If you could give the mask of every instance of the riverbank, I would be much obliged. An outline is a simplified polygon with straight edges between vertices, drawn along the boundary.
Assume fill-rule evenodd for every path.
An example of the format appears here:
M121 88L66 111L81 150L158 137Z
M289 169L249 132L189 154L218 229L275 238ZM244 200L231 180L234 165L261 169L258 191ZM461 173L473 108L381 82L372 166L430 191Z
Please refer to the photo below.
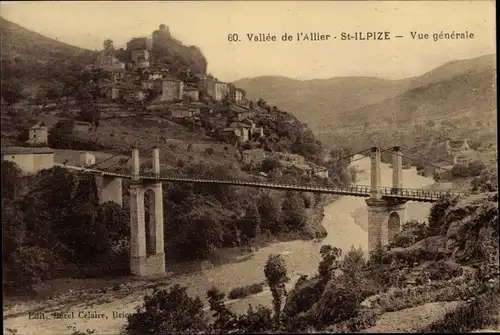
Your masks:
M134 313L137 305L142 304L144 295L151 293L154 288L165 288L173 284L178 284L188 287L188 295L198 296L206 303L206 291L214 285L227 293L233 288L265 281L263 268L270 254L281 254L285 260L289 277L293 279L287 288L292 287L296 278L303 274L308 275L316 274L321 257L319 251L322 245L327 244L338 247L346 252L353 246L367 250L367 233L355 223L351 215L353 211L366 206L364 199L356 197L340 197L324 206L315 208L315 214L322 218L321 224L328 234L319 244L317 240L297 240L272 243L251 252L242 252L236 249L228 253L232 261L224 262L225 256L210 262L193 263L192 267L193 271L183 272L173 269L171 265L167 264L168 275L161 278L147 280L129 277L101 281L107 284L105 288L97 288L90 290L84 287L79 290L65 293L44 301L25 302L12 306L4 310L4 327L17 329L19 335L38 334L69 334L67 326L75 326L77 330L94 329L101 335L119 333L127 321L123 318L113 318L113 313ZM93 311L104 314L108 318L94 319L68 319L58 320L30 319L29 313L40 311L49 314L54 311L69 312ZM273 298L266 288L264 292L239 300L232 301L229 305L232 310L239 313L245 312L250 302L254 306L258 304L269 305ZM358 184L368 185L370 160L366 158L352 163L358 171ZM409 187L418 188L432 183L428 178L416 176L416 171L404 170L405 183ZM386 165L382 163L382 182L390 186L392 171ZM332 198L324 198L325 203ZM415 204L422 207L426 204Z

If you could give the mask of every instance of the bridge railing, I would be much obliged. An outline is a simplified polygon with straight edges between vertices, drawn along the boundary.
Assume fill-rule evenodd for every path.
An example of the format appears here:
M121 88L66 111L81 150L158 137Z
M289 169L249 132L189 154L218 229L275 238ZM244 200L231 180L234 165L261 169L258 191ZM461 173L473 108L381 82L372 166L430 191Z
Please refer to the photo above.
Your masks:
M467 193L460 192L456 192L448 190L446 191L433 190L423 189L418 189L398 188L382 187L381 190L382 195L384 196L399 197L397 196L408 198L429 199L431 200L438 199L442 196L448 195L449 196L463 196Z

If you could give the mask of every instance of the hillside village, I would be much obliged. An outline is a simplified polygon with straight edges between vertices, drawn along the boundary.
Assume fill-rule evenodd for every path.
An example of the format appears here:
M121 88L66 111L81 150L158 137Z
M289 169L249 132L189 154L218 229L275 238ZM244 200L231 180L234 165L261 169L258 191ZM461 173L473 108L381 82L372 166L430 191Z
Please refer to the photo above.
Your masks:
M299 239L320 241L327 235L340 240L346 223L361 227L347 203L316 194L224 186L165 183L162 202L165 208L165 252L172 276L163 281L132 281L127 277L129 264L128 181L123 184L123 206L100 202L92 192L95 180L57 167L55 163L89 166L101 162L99 168L126 173L132 145L141 151L141 174L151 168L150 148L155 145L160 148L162 171L229 178L253 178L343 186L355 180L357 173L339 158L351 155L353 148L326 152L307 125L288 113L262 99L250 99L244 90L207 74L207 63L200 50L176 40L164 23L149 37L132 38L124 49L115 49L111 40L104 40L103 50L72 58L66 50L78 55L78 49L24 31L22 43L11 37L8 57L2 56L2 87L2 186L4 246L4 287L13 300L32 294L45 297L40 302L4 305L7 332L20 333L23 327L37 328L48 334L60 333L60 323L29 319L33 310L91 308L132 312L126 321L129 330L151 334L189 333L353 332L406 330L411 322L411 331L466 331L498 325L498 200L496 176L476 164L478 151L473 141L447 139L441 147L455 172L475 180L466 186L473 192L464 199L444 198L431 208L426 222L408 220L386 250L379 250L366 261L360 249L343 250L327 245L321 246L319 258L309 258L305 241L293 241L295 250L273 242ZM326 204L333 200L332 222L339 229L332 234L323 227ZM258 249L269 243L277 255L270 255L264 269L265 281L255 261L269 255ZM302 276L297 263L316 265L311 259L320 260L316 272ZM84 320L77 327L97 327L99 333L108 321ZM45 45L29 48L23 45L38 38ZM238 256L225 258L216 252L236 250ZM201 261L201 271L189 269L189 261ZM274 310L266 306L266 296L271 291ZM301 276L295 284L285 287L288 277ZM424 171L417 161L418 174L436 174L436 170ZM132 311L140 299L144 299L143 311ZM66 292L81 279L83 289ZM117 274L121 278L103 279L103 268L107 276ZM276 279L267 266L274 261ZM436 302L445 306L441 312L432 307ZM201 301L198 296L210 307L209 318ZM122 325L107 325L115 332ZM247 309L249 300L259 307ZM390 315L395 324L384 325ZM230 294L213 289L214 284ZM337 146L348 146L344 141L338 141ZM172 284L179 282L189 291ZM281 256L290 254L286 264ZM404 161L407 168L416 163ZM74 328L72 335L83 334ZM144 295L154 288L153 296Z
M181 42L173 38L168 27L162 23L152 34L152 38L146 37L132 38L127 44L126 49L115 49L111 40L104 41L102 50L95 55L93 64L88 64L84 70L90 73L86 86L87 95L82 98L61 95L59 99L45 100L41 106L43 110L33 113L38 115L48 113L57 117L70 111L77 114L90 105L101 120L137 115L161 118L186 127L191 130L235 147L241 164L265 177L267 171L258 171L263 161L271 156L282 168L298 170L301 175L328 179L328 169L320 163L321 159L316 159L317 164L308 159L298 150L287 150L296 143L288 143L294 140L299 142L304 126L288 113L280 110L275 106L271 107L263 100L255 102L247 99L245 91L236 87L232 84L223 82L206 73L204 67L181 65L172 54L171 44L184 47ZM47 133L33 140L34 129L38 127L38 132L49 131L46 125L40 126L40 118L35 117L35 124L28 124L30 131L29 139L21 146L47 146ZM33 104L20 103L11 105L12 110L33 109ZM9 148L7 157L12 157L12 152L20 152L16 155L29 155L28 150ZM48 167L44 165L39 167L30 167L26 169L35 172ZM298 135L292 135L288 128L296 128ZM190 63L184 59L183 64ZM281 174L278 168L275 173Z

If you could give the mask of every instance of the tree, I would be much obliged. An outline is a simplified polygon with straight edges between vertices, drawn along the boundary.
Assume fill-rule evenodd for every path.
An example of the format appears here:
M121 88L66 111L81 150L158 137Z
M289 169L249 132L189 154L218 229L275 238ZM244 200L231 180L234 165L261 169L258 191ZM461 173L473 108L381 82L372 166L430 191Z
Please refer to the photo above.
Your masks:
M99 108L92 102L91 101L87 101L82 108L80 112L80 118L84 121L89 123L96 131L100 121L101 116L101 112Z
M278 158L274 157L267 157L262 161L261 166L262 171L266 173L270 172L279 167L280 167L280 163Z
M127 330L146 335L164 335L176 333L198 333L206 331L205 315L203 309L203 304L199 297L193 298L189 297L187 293L187 288L176 284L167 289L155 290L152 295L147 295L144 299L143 307L137 309L137 313L130 315L128 318Z
M273 307L274 307L276 327L279 327L281 319L281 308L284 298L286 295L286 289L285 284L290 280L287 275L287 271L285 262L281 255L270 254L265 265L264 272L266 279L271 291L273 298Z
M64 92L64 86L62 83L58 82L54 82L50 83L47 89L46 96L49 100L52 100L59 99L63 96Z
M105 53L109 55L113 55L114 51L114 47L113 42L111 39L106 39L103 43L103 48Z
M332 271L338 268L340 264L340 258L342 254L342 250L338 248L327 245L323 245L320 250L320 252L322 259L319 264L318 268L318 272L321 277L328 280L332 276Z
M243 235L250 239L254 238L260 235L261 229L260 230L261 218L259 212L256 205L252 204L246 211L245 215L241 221L240 226L240 230Z
M237 320L236 315L231 312L224 303L225 294L215 287L213 287L207 291L207 296L209 303L211 312L214 312L214 318L215 320L211 326L210 333L221 334L226 334L230 331L235 329Z
M13 79L9 79L7 80L2 80L2 85L1 96L7 103L12 104L17 102L21 100L25 97L23 93L23 88L19 80Z
M61 120L56 123L48 132L48 140L50 147L58 149L69 149L72 147L74 132L74 124L73 120Z
M297 192L288 191L285 196L285 199L282 205L283 219L284 224L291 229L297 230L302 229L306 226L307 222L307 218L305 210L304 201Z
M271 198L267 193L259 199L257 204L259 213L261 218L261 229L266 230L272 233L277 233L281 231L280 222L281 209L279 203Z
M2 160L1 165L1 175L2 197L2 201L3 205L13 201L19 196L23 188L23 183L22 172L16 163L4 160Z

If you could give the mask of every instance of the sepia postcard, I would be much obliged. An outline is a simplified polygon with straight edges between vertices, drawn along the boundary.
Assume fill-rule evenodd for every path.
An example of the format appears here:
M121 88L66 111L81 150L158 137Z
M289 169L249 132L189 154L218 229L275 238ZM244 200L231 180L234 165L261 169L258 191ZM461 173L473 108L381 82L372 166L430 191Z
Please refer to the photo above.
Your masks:
M495 1L85 1L71 2L13 1L0 4L3 293L3 334L15 335L131 335L278 333L500 332L496 50Z

